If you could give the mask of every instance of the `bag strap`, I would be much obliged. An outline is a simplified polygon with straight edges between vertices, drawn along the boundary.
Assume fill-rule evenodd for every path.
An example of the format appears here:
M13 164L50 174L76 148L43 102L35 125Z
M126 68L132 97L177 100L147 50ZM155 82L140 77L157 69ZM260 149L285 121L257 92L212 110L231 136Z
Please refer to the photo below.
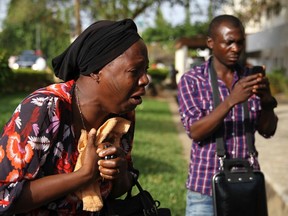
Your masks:
M214 69L212 61L211 60L209 70L211 79L212 91L213 98L214 110L220 103L220 95L218 87L217 75ZM222 133L224 125L222 122L221 124L216 132L216 150L218 157L222 157L221 158L225 157L225 146L223 137Z
M143 192L144 191L138 180L138 179L133 176L133 185L127 192L126 198L131 198L132 196L132 190L133 186L137 185L135 186L138 188L139 192Z
M257 155L255 146L252 141L253 139L251 128L251 124L249 115L248 104L246 100L243 104L244 114L244 123L246 139L248 146L248 151L251 157L253 157Z
M242 104L244 111L244 124L246 139L248 146L248 150L250 155L253 156L256 154L256 150L254 145L252 143L252 133L250 125L250 121L248 107L247 101L246 101ZM211 80L213 99L214 108L216 108L220 103L220 95L219 91L217 75L213 66L213 61L210 62L209 71L211 79ZM226 153L225 152L225 147L222 130L223 131L224 124L222 123L221 125L216 132L216 148L217 156L220 158L225 158Z
M140 184L136 178L135 183L135 184L140 192L143 192L144 191L141 185Z

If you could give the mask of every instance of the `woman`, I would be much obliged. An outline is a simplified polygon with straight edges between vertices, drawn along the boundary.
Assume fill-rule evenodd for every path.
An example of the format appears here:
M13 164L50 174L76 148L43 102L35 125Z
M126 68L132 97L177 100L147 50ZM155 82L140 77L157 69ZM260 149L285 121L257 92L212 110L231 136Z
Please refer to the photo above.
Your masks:
M118 197L128 191L133 185L132 177L138 173L133 169L131 158L131 152L134 129L134 109L142 102L141 98L145 93L145 87L149 81L147 76L148 60L147 48L137 32L137 28L134 22L129 19L116 22L112 21L99 21L90 26L60 55L52 60L52 63L56 76L66 82L56 84L37 90L26 98L17 108L9 122L5 126L0 141L0 215L24 213L28 215L100 215L100 212L88 212L82 210L82 203L75 193L81 189L96 181L100 182L101 195L105 200L108 196L113 198ZM120 147L110 145L106 142L99 145L94 145L96 138L96 131L109 117L120 116L132 122L130 129L122 138ZM81 168L73 172L79 154L77 147L79 138L83 129L89 132L88 141ZM109 160L102 160L107 156L116 156Z

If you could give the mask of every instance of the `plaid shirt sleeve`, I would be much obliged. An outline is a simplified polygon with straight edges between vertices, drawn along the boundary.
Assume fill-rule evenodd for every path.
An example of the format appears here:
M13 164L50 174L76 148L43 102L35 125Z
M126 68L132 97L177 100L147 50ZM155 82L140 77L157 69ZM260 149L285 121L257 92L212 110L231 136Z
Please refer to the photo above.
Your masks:
M191 125L195 122L199 120L210 112L213 108L210 94L211 93L211 88L208 82L209 78L206 65L205 65L195 67L188 72L183 75L178 85L178 93L179 111L181 119L187 134L191 139L190 129Z

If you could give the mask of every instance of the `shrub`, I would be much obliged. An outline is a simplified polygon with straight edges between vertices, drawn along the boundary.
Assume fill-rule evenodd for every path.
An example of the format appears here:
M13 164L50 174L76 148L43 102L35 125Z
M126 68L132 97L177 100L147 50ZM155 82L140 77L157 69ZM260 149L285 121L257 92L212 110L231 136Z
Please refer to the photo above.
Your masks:
M162 68L164 69L162 69L156 68L154 69L150 69L148 70L148 74L150 74L152 76L153 82L162 82L160 81L166 80L164 79L168 76L169 70L169 69Z
M283 93L288 94L288 78L285 74L285 71L281 69L276 69L272 71L270 72L272 73L268 73L267 76L269 78L270 86L272 94L274 94Z
M13 70L11 74L12 74L6 82L2 84L2 86L0 90L1 93L22 92L22 91L27 92L31 92L41 87L47 86L53 82L53 75L44 71L35 71L31 69L20 69L16 70Z
M9 68L8 63L8 55L4 52L0 52L0 89L2 89L5 82L6 84L7 82L13 75L12 70Z

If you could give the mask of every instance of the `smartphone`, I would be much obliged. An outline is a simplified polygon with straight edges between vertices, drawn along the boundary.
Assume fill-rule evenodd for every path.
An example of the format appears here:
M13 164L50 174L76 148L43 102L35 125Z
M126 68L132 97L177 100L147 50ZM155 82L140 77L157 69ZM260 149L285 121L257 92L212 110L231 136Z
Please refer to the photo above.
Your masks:
M108 155L104 157L104 161L105 160L113 159L117 157L116 155ZM104 149L108 148L108 147L112 145L104 145Z
M254 67L247 68L247 75L251 75L259 73L263 73L261 74L265 75L265 71L263 66L252 66Z

